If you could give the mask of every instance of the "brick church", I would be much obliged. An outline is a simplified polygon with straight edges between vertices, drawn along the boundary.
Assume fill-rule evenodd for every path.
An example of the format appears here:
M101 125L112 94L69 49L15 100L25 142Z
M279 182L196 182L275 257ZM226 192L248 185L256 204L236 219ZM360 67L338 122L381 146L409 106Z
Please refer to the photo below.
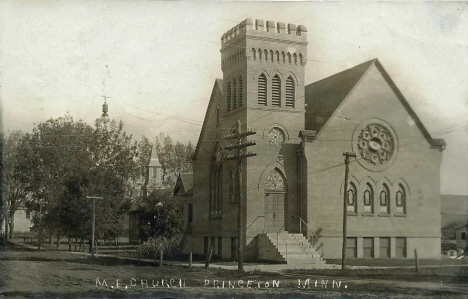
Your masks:
M215 80L193 161L193 179L186 191L180 183L179 190L184 190L186 234L183 251L203 255L213 243L215 258L236 260L237 242L238 192L242 192L243 233L246 260L259 260L306 264L341 258L343 231L343 193L347 191L347 258L412 258L417 248L419 258L440 258L441 251L440 208L440 167L445 141L432 138L410 105L379 61L375 59L306 86L304 74L307 60L307 29L303 26L248 18L221 36L221 68L224 78ZM225 159L230 152L225 147L230 143L224 138L235 130L239 119L242 130L255 130L257 134L247 137L257 143L248 149L257 155L244 159L239 178L236 161ZM357 155L349 163L349 184L344 186L344 150Z

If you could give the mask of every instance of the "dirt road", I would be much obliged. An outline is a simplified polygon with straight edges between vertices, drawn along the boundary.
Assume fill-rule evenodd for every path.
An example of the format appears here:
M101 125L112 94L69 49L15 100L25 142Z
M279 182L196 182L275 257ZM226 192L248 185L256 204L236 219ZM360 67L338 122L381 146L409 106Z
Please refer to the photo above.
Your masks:
M305 271L293 271L286 273L247 273L239 275L234 271L198 268L190 269L180 266L155 267L151 265L136 265L109 258L98 258L92 265L90 257L57 251L46 251L40 252L16 249L12 251L0 252L0 295L6 297L78 297L83 298L117 297L198 298L206 297L229 298L333 298L339 297L358 298L364 297L368 298L447 297L467 298L468 294L468 267L442 267L435 269L425 269L418 275L409 270L373 270L351 271L344 274L337 270Z

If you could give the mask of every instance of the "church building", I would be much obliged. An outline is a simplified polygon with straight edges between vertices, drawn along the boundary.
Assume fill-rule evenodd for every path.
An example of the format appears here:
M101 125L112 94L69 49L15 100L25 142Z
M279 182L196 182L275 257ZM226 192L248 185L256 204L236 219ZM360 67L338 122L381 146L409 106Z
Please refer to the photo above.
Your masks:
M246 260L287 262L293 264L321 263L323 259L340 259L342 253L344 197L347 193L347 258L413 258L415 248L420 258L441 258L440 167L445 142L431 136L377 58L306 86L304 72L307 62L307 30L305 26L247 18L221 36L221 68L223 77L215 81L193 160L193 182L188 203L190 207L190 226L183 252L204 255L212 245L215 258L236 260L237 251L239 191L241 195L242 230ZM257 155L243 159L240 177L237 161L228 159L233 151L227 148L232 142L225 137L236 133L238 120L242 131L256 131L245 139L257 143L247 149ZM349 161L349 185L344 186L345 166L343 152L352 152L357 156Z

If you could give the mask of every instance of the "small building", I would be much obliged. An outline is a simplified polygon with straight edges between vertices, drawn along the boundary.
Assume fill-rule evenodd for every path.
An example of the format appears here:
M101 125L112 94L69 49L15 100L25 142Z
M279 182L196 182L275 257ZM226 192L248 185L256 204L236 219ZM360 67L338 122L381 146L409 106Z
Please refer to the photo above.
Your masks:
M193 174L189 173L180 173L177 179L176 184L174 188L173 195L173 200L181 203L183 213L182 217L184 233L184 236L181 242L181 247L183 253L184 251L184 247L187 246L188 236L192 235L193 217L194 219L193 206Z
M456 229L456 245L458 253L461 254L465 252L468 248L468 224L466 224Z

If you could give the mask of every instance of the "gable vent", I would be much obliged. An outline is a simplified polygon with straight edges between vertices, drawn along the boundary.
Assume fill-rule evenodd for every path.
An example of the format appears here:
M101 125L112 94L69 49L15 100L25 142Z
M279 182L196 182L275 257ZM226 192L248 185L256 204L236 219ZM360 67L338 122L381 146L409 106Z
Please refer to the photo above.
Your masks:
M266 98L266 84L267 86L266 80L266 76L262 73L258 78L258 104L266 106L267 103Z
M275 75L272 81L272 106L280 107L281 105L281 82L279 77L277 76L279 75Z

